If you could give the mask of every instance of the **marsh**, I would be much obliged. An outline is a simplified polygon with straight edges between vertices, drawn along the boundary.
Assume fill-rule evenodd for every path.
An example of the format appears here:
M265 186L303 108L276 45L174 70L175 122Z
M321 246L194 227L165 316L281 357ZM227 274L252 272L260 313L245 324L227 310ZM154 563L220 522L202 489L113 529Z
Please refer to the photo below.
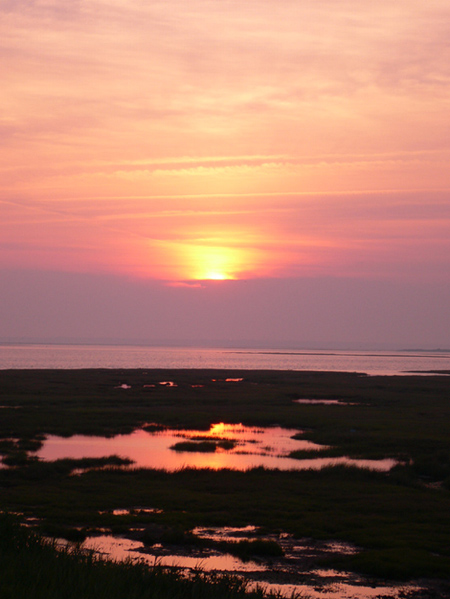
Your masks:
M279 563L280 576L292 553L288 545L302 547L286 584L311 584L325 588L336 577L349 576L354 589L366 580L383 594L387 580L393 593L399 580L413 588L439 588L439 596L444 596L450 568L450 541L449 378L445 376L368 377L350 373L319 373L286 371L122 370L0 371L1 399L0 444L4 465L0 472L1 510L22 514L18 517L40 535L97 543L106 538L140 543L142 556L210 558L209 552L268 551L272 540L282 548L284 556L256 555L259 565ZM337 463L318 469L281 469L278 464L340 457L351 460L394 461L395 466L378 471ZM238 546L203 537L194 531L253 526L257 533ZM277 466L250 464L239 470L219 462L228 459L275 459ZM155 452L145 443L161 443L158 465L138 461ZM317 548L328 546L353 547L355 551L322 551ZM179 466L164 467L164 460L170 456ZM211 451L197 451L201 443L209 443ZM74 453L50 453L70 446ZM194 468L188 460L202 460Z

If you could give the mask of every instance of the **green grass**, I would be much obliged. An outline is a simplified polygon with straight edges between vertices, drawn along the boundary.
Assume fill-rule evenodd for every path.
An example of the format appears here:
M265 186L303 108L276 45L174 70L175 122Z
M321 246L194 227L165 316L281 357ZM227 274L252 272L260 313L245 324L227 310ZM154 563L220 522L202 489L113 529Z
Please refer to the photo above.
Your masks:
M263 596L262 592L247 592L246 583L231 576L207 575L199 571L190 579L158 566L150 567L129 562L120 564L102 560L91 553L82 552L78 547L57 550L54 544L27 530L21 529L8 518L2 516L0 520L0 599L15 599L26 597L37 599L199 599L257 599Z
M171 446L170 449L181 452L189 452L214 453L218 449L230 450L234 448L236 444L236 442L232 440L228 440L211 440L189 441L178 442Z
M238 557L244 561L247 561L255 557L273 558L274 557L281 557L285 554L282 548L275 540L256 539L255 540L225 541L216 543L216 547L220 549L225 553L229 553Z
M334 560L333 566L384 577L407 579L419 576L448 579L450 563L450 378L442 376L369 377L346 373L119 370L84 370L76 371L0 371L0 382L3 408L0 423L0 452L12 467L0 469L0 508L40 518L42 530L58 530L66 536L89 534L104 527L122 533L135 526L161 527L168 539L190 539L189 531L196 526L244 526L251 524L272 532L287 531L300 538L347 541L363 548L359 554ZM397 458L404 463L386 474L335 466L321 471L280 472L260 468L245 472L185 469L175 473L147 470L124 470L117 458L101 460L58 460L50 464L29 459L46 434L68 435L75 434L112 436L145 425L151 433L169 427L207 430L215 422L241 423L250 426L280 425L303 431L303 437L331 447L324 455L346 455L356 458ZM112 509L144 506L161 509L161 513L112 516ZM293 399L340 399L356 405L297 404ZM185 442L196 451L203 442L215 447L219 440L200 438ZM162 387L158 381L174 380L178 387ZM242 382L226 383L225 378L244 378ZM132 389L116 389L126 382ZM84 471L80 476L72 476L74 470Z
M216 442L212 441L197 441L199 442L191 441L186 441L182 442L178 442L171 446L170 449L180 452L191 452L210 453L214 453L218 446Z
M1 471L2 502L5 507L42 518L45 525L64 525L67 533L81 526L93 530L108 527L124 533L128 527L153 523L167 528L188 531L197 526L245 526L252 523L269 531L287 531L298 537L346 541L390 556L391 571L401 579L405 576L403 547L413 547L422 555L424 567L429 576L443 576L443 563L450 573L449 535L450 527L449 492L399 484L383 474L344 467L292 473L257 469L247 472L200 470L185 470L174 473L146 470L127 471L111 469L87 472L80 476L63 475L52 469L53 464L33 464L28 471ZM117 517L110 513L113 509L128 506L145 506L163 509L161 513ZM366 561L348 562L347 566L371 574ZM391 558L397 552L398 560Z

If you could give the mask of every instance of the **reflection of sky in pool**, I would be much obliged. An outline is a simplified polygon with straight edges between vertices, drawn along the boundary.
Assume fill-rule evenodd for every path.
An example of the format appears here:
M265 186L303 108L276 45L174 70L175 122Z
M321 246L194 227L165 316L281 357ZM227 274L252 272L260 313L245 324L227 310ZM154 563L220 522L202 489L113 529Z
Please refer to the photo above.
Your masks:
M204 571L231 571L235 572L252 571L264 571L266 567L253 561L245 563L233 556L216 552L212 552L208 555L203 556L169 555L156 555L140 551L144 546L142 542L123 538L118 538L111 535L104 535L95 537L88 537L81 546L85 549L95 550L117 561L125 560L130 558L145 562L150 565L155 565L179 568L201 569Z
M221 554L214 550L209 550L202 555L191 556L183 554L158 554L159 545L144 550L144 545L139 541L106 535L88 538L82 543L81 548L96 551L106 557L119 561L131 559L153 565L194 570L230 572L241 576L250 571L254 582L250 582L249 590L258 586L269 592L277 593L281 597L289 598L296 595L310 597L312 599L371 599L377 597L398 598L401 592L415 589L408 584L403 587L393 586L369 586L357 580L350 581L347 573L330 570L315 570L310 573L315 580L301 584L291 584L269 583L264 579L264 573L274 569L280 572L289 571L289 566L285 566L281 563L275 567L273 563L248 561L244 562L228 554ZM206 529L195 529L201 537L233 540L233 531L238 535L236 539L242 538L241 533L252 532L255 528L250 526L244 529L228 529L216 530L214 534L205 534ZM62 545L68 544L63 540ZM156 549L156 554L151 551Z
M325 447L309 441L291 438L299 431L277 427L248 427L238 424L229 424L220 423L211 426L209 431L167 429L155 432L148 432L140 429L126 435L118 435L112 438L76 435L68 438L49 436L42 447L36 454L38 458L45 460L54 460L64 458L102 457L112 455L117 455L134 461L133 467L164 469L172 471L185 467L244 470L262 466L273 469L288 470L319 469L329 465L346 464L386 471L395 464L395 460L357 460L344 457L334 458L321 457L298 460L287 457L290 452L297 450L314 450L319 452ZM183 440L192 440L197 438L213 440L217 438L236 441L236 445L230 450L219 448L213 453L181 452L170 449L172 445Z
M308 405L342 405L340 406L349 405L359 405L356 403L352 403L343 401L336 399L299 399L293 400L295 404L296 403Z

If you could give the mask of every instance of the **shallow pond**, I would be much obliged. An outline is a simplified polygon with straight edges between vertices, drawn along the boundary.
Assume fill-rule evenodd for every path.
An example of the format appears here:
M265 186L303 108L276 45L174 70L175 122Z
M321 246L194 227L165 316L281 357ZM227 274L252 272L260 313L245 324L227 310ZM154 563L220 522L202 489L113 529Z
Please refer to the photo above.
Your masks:
M110 438L76 435L69 437L48 436L40 450L34 454L39 458L46 461L66 458L77 459L87 457L101 457L116 455L133 460L133 467L163 469L169 471L174 471L185 467L244 470L262 466L269 469L290 470L319 469L327 466L345 464L382 471L389 471L396 463L394 459L376 460L365 460L351 459L346 457L297 459L288 457L292 451L306 450L319 452L327 447L305 440L291 438L298 434L299 430L276 427L247 427L240 424L228 424L220 423L212 425L209 431L167 429L150 432L140 429L126 435L120 435ZM219 442L224 440L233 442L232 447L224 448L217 445L214 451L195 451L195 443L202 441ZM189 451L176 451L172 447L181 441L189 441L194 444Z
M83 549L93 550L107 557L119 561L130 559L153 565L182 569L187 573L200 569L207 572L232 572L250 581L250 589L259 586L268 591L274 591L282 597L291 597L295 594L316 599L368 599L380 596L398 598L402 590L412 590L412 586L399 587L393 586L373 586L351 574L329 570L298 571L297 562L319 552L325 554L354 552L354 547L323 542L320 546L310 546L308 542L294 541L290 535L283 535L278 539L285 551L285 558L277 560L242 561L236 557L213 550L196 551L194 555L178 552L173 548L172 553L166 551L158 544L147 548L140 541L105 535L87 538L82 545ZM193 531L198 537L216 540L238 540L250 538L257 530L250 526L245 528L202 529L198 528ZM277 578L287 582L276 582Z
M296 403L308 405L338 405L342 406L353 405L359 405L356 403L347 402L336 399L298 399L296 400L292 400Z
M191 569L200 569L204 571L219 571L234 572L265 571L266 567L252 561L243 563L239 558L213 551L200 555L192 556L162 553L162 546L156 545L148 552L144 552L144 545L141 541L115 537L111 535L102 535L87 538L82 544L82 548L93 550L115 560L121 561L130 558L145 562L150 565L156 565L176 568Z

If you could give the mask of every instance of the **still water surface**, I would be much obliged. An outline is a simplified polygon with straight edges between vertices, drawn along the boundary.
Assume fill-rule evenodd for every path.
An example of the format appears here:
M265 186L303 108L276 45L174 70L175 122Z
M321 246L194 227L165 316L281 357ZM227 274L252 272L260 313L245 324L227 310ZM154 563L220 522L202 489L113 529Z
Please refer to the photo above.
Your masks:
M237 369L300 370L360 372L373 375L380 374L403 374L410 371L450 370L450 351L324 351L310 350L185 348L91 345L0 345L0 369L53 369L110 368L146 368L189 369L194 368Z
M185 467L244 470L261 466L272 469L291 470L320 469L324 467L344 464L381 471L388 471L395 465L396 461L391 459L377 460L362 460L339 457L332 458L320 457L305 459L295 459L288 457L291 451L310 450L319 452L326 447L307 440L291 438L299 431L278 427L254 428L241 425L219 423L211 426L210 431L182 430L168 429L152 433L139 429L130 434L117 436L110 438L76 435L68 438L53 436L48 436L42 447L35 455L42 460L53 460L65 458L102 457L112 455L116 455L133 460L133 467L163 469L169 471L175 471ZM173 450L173 446L183 440L197 440L220 439L236 442L232 449L217 448L215 452L208 453Z
M370 599L375 597L398 598L402 592L414 590L411 585L400 586L371 586L353 575L332 570L315 570L308 572L306 578L312 579L301 583L281 583L268 582L267 577L272 578L274 573L291 572L296 569L295 560L312 549L308 544L298 540L299 546L284 546L283 539L278 539L285 551L285 558L278 563L271 561L243 561L229 554L222 554L212 549L194 556L183 553L160 553L161 548L157 545L148 548L140 541L106 535L89 537L82 543L82 547L118 561L133 560L146 563L152 566L156 564L162 566L190 571L202 570L208 572L231 572L237 576L249 575L253 581L248 588L262 587L267 591L278 593L280 597L305 596L315 599ZM330 546L328 550L330 555L337 551L341 553L353 552L352 547L343 545L334 549ZM206 529L194 529L194 533L201 537L211 537L211 534L202 534L202 530L211 533ZM220 535L220 540L233 540L233 536L226 531ZM235 540L246 538L240 534Z

